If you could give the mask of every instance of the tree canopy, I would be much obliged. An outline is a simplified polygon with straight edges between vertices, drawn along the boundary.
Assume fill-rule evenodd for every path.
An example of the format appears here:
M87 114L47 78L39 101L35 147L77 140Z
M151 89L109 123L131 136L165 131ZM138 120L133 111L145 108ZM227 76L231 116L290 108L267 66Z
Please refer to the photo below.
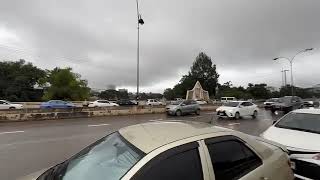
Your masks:
M89 96L90 88L87 87L87 81L82 79L80 75L73 72L71 68L56 68L50 71L47 71L47 75L45 79L45 82L49 84L49 87L45 92L43 99L47 100L52 99L74 100L84 100L88 98Z
M16 62L8 61L0 62L0 99L6 99L12 101L31 101L40 100L42 95L42 89L36 89L35 87L40 84L41 79L45 76L46 72L43 70L38 68L31 63L26 63L25 60L14 61Z
M193 63L188 74L183 76L177 85L175 85L173 89L166 89L164 93L165 98L170 99L174 98L175 97L180 97L182 98L186 96L186 94L187 90L191 90L194 86L197 81L198 81L202 84L203 89L208 91L210 96L214 96L216 92L215 92L218 82L219 75L216 70L216 65L212 63L212 59L203 52L200 52Z

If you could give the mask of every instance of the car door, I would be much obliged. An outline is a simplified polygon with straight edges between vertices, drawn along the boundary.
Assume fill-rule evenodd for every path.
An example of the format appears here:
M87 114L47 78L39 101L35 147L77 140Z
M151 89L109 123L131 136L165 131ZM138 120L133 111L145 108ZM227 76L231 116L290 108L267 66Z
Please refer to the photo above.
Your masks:
M250 180L254 179L261 180L268 179L265 174L263 168L263 162L261 158L242 140L234 136L224 136L206 139L205 143L209 153L210 158L207 162L212 164L215 180L235 180L233 179Z
M190 113L191 112L192 104L191 106L191 101L190 100L186 100L185 102L184 100L184 104L183 102L184 106L182 106L182 112L185 113Z
M0 109L9 109L10 108L8 103L4 101L0 101Z
M250 102L246 102L245 104L247 109L247 115L253 115L254 113L255 108L254 104Z
M137 172L135 174L130 180L204 180L204 173L200 156L198 148L199 146L198 141L190 143L175 147L166 151L161 153L149 161Z
M246 102L242 102L241 104L240 102L239 108L239 112L241 116L247 116L248 115L248 111Z

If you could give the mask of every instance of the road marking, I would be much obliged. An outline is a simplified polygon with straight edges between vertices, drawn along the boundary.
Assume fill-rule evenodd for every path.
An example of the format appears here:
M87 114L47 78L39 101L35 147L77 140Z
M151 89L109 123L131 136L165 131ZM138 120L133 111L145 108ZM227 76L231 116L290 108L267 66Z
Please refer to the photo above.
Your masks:
M232 123L228 124L228 126L239 125L241 124L239 123Z
M88 125L88 127L94 127L107 126L111 124L96 124L94 125Z
M11 131L9 132L0 132L0 135L7 134L9 134L22 133L26 131Z
M148 120L151 122L158 122L164 119L155 119L153 120Z

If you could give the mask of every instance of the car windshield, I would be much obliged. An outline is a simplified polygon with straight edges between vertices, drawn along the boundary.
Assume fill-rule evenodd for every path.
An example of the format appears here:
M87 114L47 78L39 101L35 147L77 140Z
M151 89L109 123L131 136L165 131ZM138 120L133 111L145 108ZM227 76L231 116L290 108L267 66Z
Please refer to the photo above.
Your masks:
M178 105L182 103L184 101L175 101L170 104L174 105Z
M50 170L54 173L45 173L44 175L49 174L44 179L63 180L102 180L106 179L111 180L118 180L132 168L145 154L141 151L128 142L117 132L105 137L85 149L78 154L74 157L59 166L60 165Z
M283 103L291 103L291 101L292 97L283 97L279 99L278 98L278 102Z
M298 113L292 112L283 117L275 126L275 127L289 129L307 132L315 133L320 134L320 114L316 114Z
M239 104L239 102L229 102L225 104L224 105L224 106L229 107L237 107Z

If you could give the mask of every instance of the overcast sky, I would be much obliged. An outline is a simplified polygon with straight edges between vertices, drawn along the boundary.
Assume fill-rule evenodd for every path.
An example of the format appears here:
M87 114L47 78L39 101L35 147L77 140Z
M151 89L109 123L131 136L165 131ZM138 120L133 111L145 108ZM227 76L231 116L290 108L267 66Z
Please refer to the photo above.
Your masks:
M220 83L231 81L235 85L241 85L246 86L249 82L258 83L267 83L273 86L281 86L281 68L290 69L287 61L272 62L273 57L282 56L291 57L297 52L303 49L313 47L315 51L298 56L295 60L294 67L294 73L295 85L308 87L320 83L320 25L319 21L320 13L320 0L314 0L168 0L140 0L140 8L145 24L141 29L141 82L142 90L146 92L163 92L164 88L172 87L178 82L182 75L187 73L198 53L202 51L211 57L220 75ZM57 66L62 67L71 67L85 79L89 81L91 88L105 89L109 83L135 91L136 79L136 43L137 37L135 0L66 0L62 1L50 0L0 0L0 60L16 60L22 58L32 62L42 68L51 69Z

